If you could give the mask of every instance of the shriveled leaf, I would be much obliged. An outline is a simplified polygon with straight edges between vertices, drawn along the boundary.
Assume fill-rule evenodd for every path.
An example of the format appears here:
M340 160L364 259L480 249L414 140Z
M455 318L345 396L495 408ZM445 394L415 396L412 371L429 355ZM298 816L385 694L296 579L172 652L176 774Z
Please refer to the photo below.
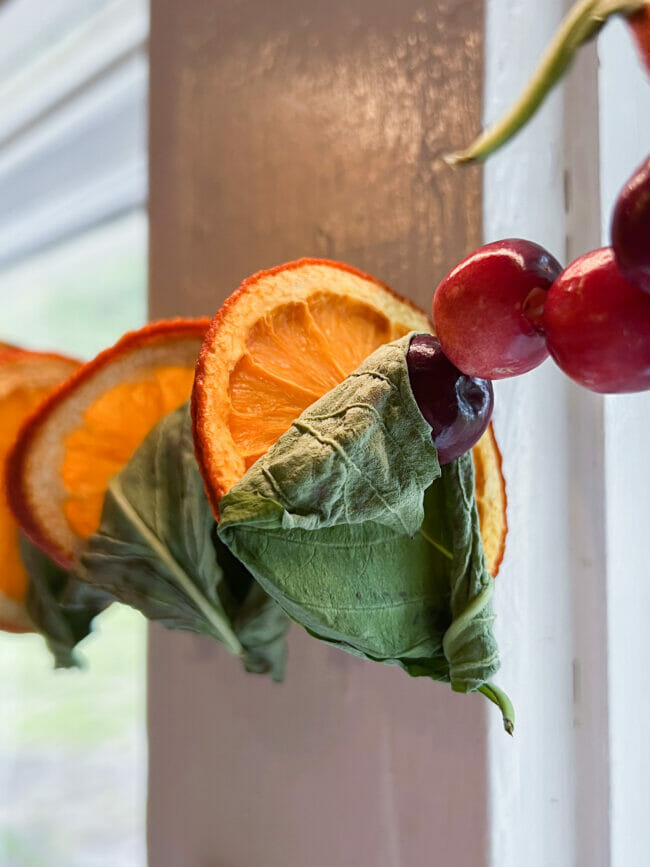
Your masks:
M114 600L111 596L74 578L71 574L57 566L48 556L21 535L20 540L21 556L29 576L29 581L26 602L28 612L38 632L42 634L53 656L56 668L81 666L81 659L75 651L76 646L90 633L93 619Z
M355 373L305 411L287 432L221 501L219 536L290 616L316 636L364 658L400 665L409 673L449 682L456 691L474 691L482 687L498 668L497 646L491 631L493 582L486 569L474 496L473 462L469 454L440 469L429 427L417 407L409 384L406 355L411 335L378 349Z
M217 556L214 521L194 455L189 408L187 404L158 422L124 469L110 483L104 504L100 529L90 539L81 560L80 577L169 628L187 630L211 636L240 658L249 671L270 672L275 680L282 680L284 664L284 638L289 621L275 603L259 588L241 564L234 566Z

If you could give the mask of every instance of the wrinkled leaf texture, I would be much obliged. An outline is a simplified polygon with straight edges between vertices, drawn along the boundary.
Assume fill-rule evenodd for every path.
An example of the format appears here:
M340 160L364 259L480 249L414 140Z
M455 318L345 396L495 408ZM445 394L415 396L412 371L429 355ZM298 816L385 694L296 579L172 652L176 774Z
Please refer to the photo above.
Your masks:
M270 673L275 680L282 680L285 661L285 636L289 621L285 614L254 580L246 568L230 554L217 537L215 521L208 503L194 453L189 403L162 419L145 439L124 469L112 479L105 497L100 530L91 537L81 558L80 577L167 627L209 635L239 657L249 672Z
M429 426L420 413L409 384L406 355L412 334L378 349L350 377L310 407L220 502L219 537L285 611L315 636L358 656L400 666L410 673L450 683L459 692L475 691L488 681L499 666L496 643L491 630L493 581L486 569L474 494L473 462L470 453L440 469Z
M54 663L57 668L81 667L82 661L75 648L90 633L93 619L114 600L110 595L74 578L70 573L62 569L25 537L21 535L19 540L21 556L29 577L26 605L30 617L36 629L43 637L54 658Z

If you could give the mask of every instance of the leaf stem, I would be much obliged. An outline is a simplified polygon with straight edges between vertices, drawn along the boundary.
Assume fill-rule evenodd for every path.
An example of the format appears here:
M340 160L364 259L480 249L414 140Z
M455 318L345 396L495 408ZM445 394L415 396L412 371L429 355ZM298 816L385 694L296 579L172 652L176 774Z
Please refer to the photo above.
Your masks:
M628 16L645 7L647 0L580 0L570 9L553 38L545 50L535 71L518 99L504 115L480 135L464 150L444 156L444 160L450 165L482 161L513 137L535 113L546 97L568 68L581 45L595 36L610 16L617 14Z
M446 631L443 637L443 652L448 660L452 658L456 642L460 640L463 634L473 620L483 609L487 607L491 600L494 592L494 580L489 576L489 581L484 585L480 592L476 595L459 616L454 619Z
M446 548L440 543L431 537L424 531L421 528L416 532L420 535L431 545L437 550L444 556L450 560L453 560L453 554Z
M514 708L509 698L506 693L492 683L485 683L477 690L498 706L502 713L505 731L512 736L514 734L515 718Z
M165 564L173 575L176 582L189 597L214 628L219 639L232 654L243 659L247 656L246 651L233 630L224 613L220 611L205 597L188 576L183 568L178 564L169 551L149 528L131 504L123 492L118 478L115 478L110 487L111 493L131 522L138 530L149 546Z

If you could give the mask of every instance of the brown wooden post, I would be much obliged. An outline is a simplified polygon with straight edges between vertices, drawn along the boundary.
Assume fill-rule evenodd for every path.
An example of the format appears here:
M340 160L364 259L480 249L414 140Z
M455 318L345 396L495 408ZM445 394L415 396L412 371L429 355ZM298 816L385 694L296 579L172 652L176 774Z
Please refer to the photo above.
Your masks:
M441 153L468 140L480 127L483 54L483 5L481 0L438 0L428 4L407 0L329 0L152 0L150 157L150 297L152 317L215 312L240 281L255 270L305 255L341 259L372 273L428 309L435 284L446 270L481 241L481 178L479 170L452 171L440 160ZM149 809L149 857L152 867L407 867L417 864L479 867L488 863L485 709L482 698L455 696L447 687L409 678L401 672L348 657L292 628L286 683L278 686L242 671L237 662L208 640L151 629L149 692L150 770Z

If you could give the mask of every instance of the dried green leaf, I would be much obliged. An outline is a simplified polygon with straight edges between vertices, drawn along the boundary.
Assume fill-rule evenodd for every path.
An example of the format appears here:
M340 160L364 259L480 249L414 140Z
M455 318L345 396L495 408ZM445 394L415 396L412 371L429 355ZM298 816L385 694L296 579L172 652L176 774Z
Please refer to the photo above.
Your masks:
M78 580L57 565L21 534L20 539L20 551L29 579L26 604L29 615L37 631L41 633L54 658L55 668L81 666L81 660L75 648L90 633L93 619L114 600L111 596Z
M173 629L187 630L213 637L239 658L249 671L270 672L275 680L282 680L284 665L284 639L289 620L258 586L240 563L234 564L215 548L215 524L194 455L189 408L187 404L158 422L124 469L111 480L104 504L100 529L90 539L81 559L80 577L141 611L145 616Z
M253 465L239 483L221 500L219 537L289 615L316 636L359 656L401 666L410 673L449 682L456 691L477 691L498 669L497 646L491 631L493 582L486 569L474 496L473 462L469 454L440 469L429 428L414 400L405 363L409 336L377 350L353 375L306 410L270 451Z

